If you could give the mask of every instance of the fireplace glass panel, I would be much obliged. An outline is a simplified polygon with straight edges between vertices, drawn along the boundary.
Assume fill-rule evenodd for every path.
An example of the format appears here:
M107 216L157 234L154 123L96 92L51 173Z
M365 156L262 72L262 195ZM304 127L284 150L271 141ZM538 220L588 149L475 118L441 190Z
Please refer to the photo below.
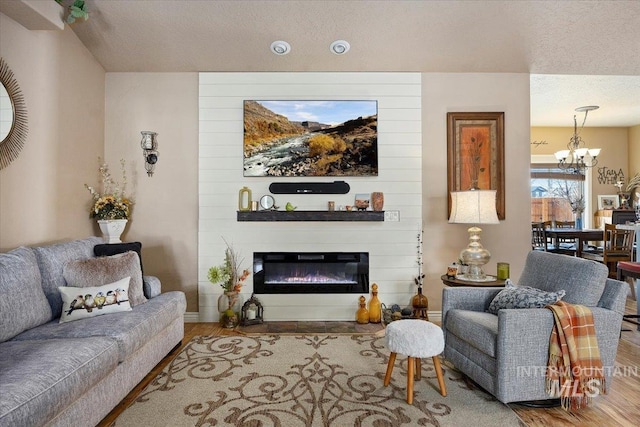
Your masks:
M276 253L254 253L254 292L258 294L303 293L369 293L368 274L368 253Z

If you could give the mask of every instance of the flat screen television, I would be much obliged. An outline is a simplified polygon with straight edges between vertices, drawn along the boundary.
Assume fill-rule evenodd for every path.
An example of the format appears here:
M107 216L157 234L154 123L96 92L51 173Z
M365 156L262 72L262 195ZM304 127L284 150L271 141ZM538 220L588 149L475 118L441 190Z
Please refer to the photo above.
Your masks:
M243 168L245 177L358 176L378 176L377 126L377 100L353 100L311 101L277 100L273 101L257 100L244 100L244 117Z

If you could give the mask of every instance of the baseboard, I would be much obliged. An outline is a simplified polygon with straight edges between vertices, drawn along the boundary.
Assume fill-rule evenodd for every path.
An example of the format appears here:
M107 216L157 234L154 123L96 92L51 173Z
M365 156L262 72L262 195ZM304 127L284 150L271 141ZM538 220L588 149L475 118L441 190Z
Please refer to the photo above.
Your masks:
M184 323L197 323L201 322L200 317L200 312L186 312L184 316ZM442 311L428 311L429 321L436 323L441 323L442 317Z
M442 311L428 311L429 321L435 323L441 324L442 320Z
M184 316L184 322L187 323L196 323L200 322L200 317L199 312L186 312Z

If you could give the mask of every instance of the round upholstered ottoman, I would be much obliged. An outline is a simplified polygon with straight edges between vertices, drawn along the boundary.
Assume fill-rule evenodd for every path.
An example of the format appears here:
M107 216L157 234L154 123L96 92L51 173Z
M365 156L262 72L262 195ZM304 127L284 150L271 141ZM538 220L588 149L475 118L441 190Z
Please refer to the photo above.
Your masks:
M441 395L446 397L446 389L443 375L438 355L444 351L444 337L441 328L430 322L423 320L406 319L394 321L387 326L385 331L387 346L391 352L384 381L384 386L388 386L397 354L408 355L407 374L407 403L412 405L413 399L414 372L417 379L421 379L421 358L432 357L437 377Z

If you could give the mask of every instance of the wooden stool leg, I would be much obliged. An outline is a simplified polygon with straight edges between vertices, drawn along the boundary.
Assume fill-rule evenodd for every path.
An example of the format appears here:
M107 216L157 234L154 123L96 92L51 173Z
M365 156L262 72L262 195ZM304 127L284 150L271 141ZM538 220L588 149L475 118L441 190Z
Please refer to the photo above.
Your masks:
M421 358L417 357L419 358L415 358L416 364L416 368L415 377L417 380L421 380Z
M407 374L407 403L412 405L413 399L414 377L415 358L411 357L408 357Z
M392 352L390 355L388 364L384 380L384 385L385 387L389 385L392 373L393 368L396 358L396 353Z
M441 395L446 397L447 393L442 370L439 357L435 356L431 359L433 359L434 367L436 371L437 378L440 389Z

